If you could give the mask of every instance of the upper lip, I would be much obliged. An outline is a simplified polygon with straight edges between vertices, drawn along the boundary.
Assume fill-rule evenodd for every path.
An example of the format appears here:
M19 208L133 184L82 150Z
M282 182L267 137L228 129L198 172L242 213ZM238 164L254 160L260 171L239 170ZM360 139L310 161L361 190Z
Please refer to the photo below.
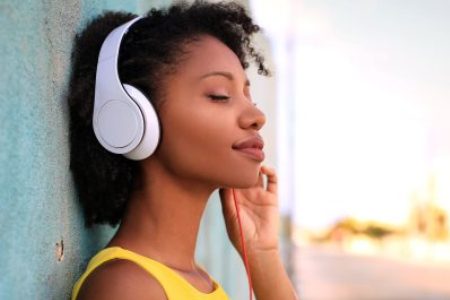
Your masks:
M232 145L233 150L234 149L238 149L251 148L263 149L264 145L264 142L261 136L259 135L255 135L243 139Z

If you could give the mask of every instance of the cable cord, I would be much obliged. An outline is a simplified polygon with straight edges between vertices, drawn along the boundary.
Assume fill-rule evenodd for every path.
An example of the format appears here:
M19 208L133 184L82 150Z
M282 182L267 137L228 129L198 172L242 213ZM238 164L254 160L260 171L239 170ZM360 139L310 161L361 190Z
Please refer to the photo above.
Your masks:
M249 299L252 300L253 298L253 289L248 259L246 249L244 237L242 227L239 208L236 198L237 199L234 188L232 189L237 216L240 234L243 253L243 257L247 275L249 288Z

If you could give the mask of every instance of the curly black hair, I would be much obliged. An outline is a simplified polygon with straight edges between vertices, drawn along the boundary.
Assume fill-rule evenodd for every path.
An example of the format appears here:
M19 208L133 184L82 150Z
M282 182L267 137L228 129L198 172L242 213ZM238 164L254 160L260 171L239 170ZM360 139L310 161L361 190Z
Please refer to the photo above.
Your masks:
M92 126L93 107L97 61L101 46L107 35L115 28L136 17L132 12L105 12L88 23L84 30L75 36L74 46L72 54L72 66L68 92L68 100L70 111L70 165L79 199L85 215L85 226L90 227L94 224L106 223L115 226L122 219L127 201L136 185L139 174L139 163L125 158L124 156L110 153L101 146L95 137ZM185 53L182 48L188 43L196 40L203 35L210 35L218 39L230 48L237 56L245 70L249 65L247 58L251 58L256 62L259 74L270 75L264 64L264 58L253 48L250 37L261 29L253 22L243 7L233 2L210 3L202 1L197 1L191 4L180 2L164 9L152 9L146 13L145 17L134 24L122 41L118 65L121 81L137 87L150 99L157 110L163 96L161 83L169 72L175 69Z

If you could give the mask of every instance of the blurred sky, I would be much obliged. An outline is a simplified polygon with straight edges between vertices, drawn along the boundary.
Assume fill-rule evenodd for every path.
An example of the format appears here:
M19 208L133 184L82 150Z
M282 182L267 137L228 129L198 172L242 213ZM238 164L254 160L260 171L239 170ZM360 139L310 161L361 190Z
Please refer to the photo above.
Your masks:
M345 216L354 216L361 219L382 221L394 224L403 224L407 219L413 197L426 198L429 181L432 175L439 176L439 204L450 210L450 192L444 179L450 176L450 1L388 0L309 0L297 1L281 0L278 7L269 8L277 2L260 0L252 2L260 21L275 43L279 34L291 40L292 55L275 58L275 62L288 59L292 65L290 77L293 87L291 95L295 109L295 160L295 205L294 219L297 224L312 228L321 228Z

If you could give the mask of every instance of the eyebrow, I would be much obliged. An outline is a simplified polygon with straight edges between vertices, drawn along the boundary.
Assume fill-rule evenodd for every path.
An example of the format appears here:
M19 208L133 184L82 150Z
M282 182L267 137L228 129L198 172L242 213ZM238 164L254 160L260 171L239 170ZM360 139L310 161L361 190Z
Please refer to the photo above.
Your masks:
M235 80L234 79L234 75L233 77L232 73L224 71L214 71L205 74L201 76L200 76L199 80L212 76L222 76L226 78L231 81ZM249 79L246 79L245 84L246 86L250 86L250 82Z

